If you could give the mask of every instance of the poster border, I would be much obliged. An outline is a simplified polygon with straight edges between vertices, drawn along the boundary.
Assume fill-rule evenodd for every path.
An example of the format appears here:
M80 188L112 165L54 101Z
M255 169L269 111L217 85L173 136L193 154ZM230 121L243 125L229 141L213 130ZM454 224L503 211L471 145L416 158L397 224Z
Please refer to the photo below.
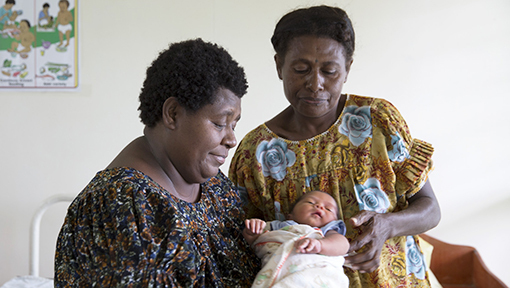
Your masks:
M81 91L81 75L80 71L81 63L81 57L80 59L81 50L80 41L78 41L80 35L81 23L79 0L69 0L74 2L74 13L75 33L74 31L75 62L74 76L74 87L50 87L46 88L40 87L28 87L24 86L20 88L0 87L0 91L17 92L77 92Z

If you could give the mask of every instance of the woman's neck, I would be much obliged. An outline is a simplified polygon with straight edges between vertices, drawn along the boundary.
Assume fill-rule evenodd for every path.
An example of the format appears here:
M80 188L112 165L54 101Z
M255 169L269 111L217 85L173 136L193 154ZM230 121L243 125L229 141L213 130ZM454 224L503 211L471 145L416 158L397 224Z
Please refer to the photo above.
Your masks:
M165 143L164 139L155 139L158 133L160 135L162 134L147 128L144 131L145 136L143 137L148 153L148 158L152 160L146 162L150 164L150 168L154 176L154 180L174 196L184 201L192 203L197 202L200 198L200 183L189 183L183 178L166 153L164 148L160 143Z
M332 112L317 118L313 118L305 117L295 112L292 106L287 107L286 109L272 119L266 122L267 127L276 134L281 137L293 141L297 141L309 139L326 132L337 120L343 110L346 100L346 95L342 95L339 101L336 111L332 111Z

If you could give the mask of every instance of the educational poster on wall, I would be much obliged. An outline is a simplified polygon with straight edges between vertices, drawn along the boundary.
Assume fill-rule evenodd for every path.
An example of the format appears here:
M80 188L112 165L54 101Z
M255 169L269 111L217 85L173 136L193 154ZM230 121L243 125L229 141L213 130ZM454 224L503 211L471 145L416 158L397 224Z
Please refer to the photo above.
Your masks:
M74 89L78 87L78 0L0 0L0 51L0 88L19 89Z

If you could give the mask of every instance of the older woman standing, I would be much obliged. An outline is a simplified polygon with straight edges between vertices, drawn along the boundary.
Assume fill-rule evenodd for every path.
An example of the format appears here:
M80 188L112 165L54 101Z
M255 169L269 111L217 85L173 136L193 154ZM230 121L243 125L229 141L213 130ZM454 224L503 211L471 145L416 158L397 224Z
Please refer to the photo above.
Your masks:
M213 44L198 39L173 44L159 55L149 68L140 96L140 117L145 126L144 135L127 145L106 169L99 172L71 204L57 242L55 261L55 287L129 287L133 285L143 287L228 287L249 286L259 267L257 258L248 247L241 233L244 217L240 200L233 185L219 170L230 150L237 144L233 129L240 118L242 97L246 92L247 86L244 71L225 50Z
M276 52L275 59L278 76L283 82L284 93L291 105L270 120L248 133L239 145L230 167L230 178L239 188L246 205L248 216L271 220L281 220L290 212L291 204L302 194L315 190L325 191L332 195L339 205L342 220L349 220L346 235L351 244L351 254L346 259L345 271L349 278L351 287L392 287L403 286L426 287L430 285L418 237L414 236L436 226L440 218L440 210L432 188L427 179L432 167L433 146L423 141L412 138L405 121L395 107L383 99L342 94L342 86L346 82L353 59L355 37L351 22L344 11L336 7L318 6L293 11L283 17L277 24L271 41Z

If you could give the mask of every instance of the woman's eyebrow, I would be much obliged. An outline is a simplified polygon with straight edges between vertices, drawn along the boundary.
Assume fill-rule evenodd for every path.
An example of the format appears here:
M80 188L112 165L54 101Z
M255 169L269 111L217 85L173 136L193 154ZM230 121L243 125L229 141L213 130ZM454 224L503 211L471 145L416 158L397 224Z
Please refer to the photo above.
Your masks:
M233 115L234 115L234 111L232 110L226 110L221 112L217 115L224 116L228 116L226 117ZM241 117L241 114L234 120L239 121Z
M329 65L334 66L340 66L341 64L335 61L327 61L322 63L326 66L331 66Z

